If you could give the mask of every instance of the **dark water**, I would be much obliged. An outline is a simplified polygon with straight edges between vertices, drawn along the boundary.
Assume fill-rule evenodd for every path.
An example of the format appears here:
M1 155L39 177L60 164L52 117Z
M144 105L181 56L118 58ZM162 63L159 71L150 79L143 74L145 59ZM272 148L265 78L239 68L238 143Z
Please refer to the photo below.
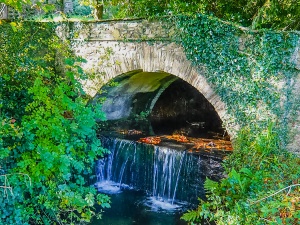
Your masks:
M182 212L181 210L161 210L157 205L151 205L151 201L147 200L147 196L144 192L140 191L130 190L124 190L120 193L110 195L112 203L110 209L105 209L101 220L94 220L90 225L187 225L187 223L180 219Z

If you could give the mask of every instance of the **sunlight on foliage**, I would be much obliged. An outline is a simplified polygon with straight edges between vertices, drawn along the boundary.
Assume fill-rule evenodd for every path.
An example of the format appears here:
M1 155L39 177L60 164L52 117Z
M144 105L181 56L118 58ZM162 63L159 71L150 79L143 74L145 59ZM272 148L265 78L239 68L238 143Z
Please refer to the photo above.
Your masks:
M204 75L227 106L227 111L232 119L223 122L227 123L233 121L239 124L241 128L237 137L234 141L234 153L224 161L227 177L218 182L206 180L205 185L207 192L207 201L201 200L198 208L185 214L183 218L191 224L197 224L203 220L214 220L218 225L237 224L245 225L260 224L299 224L299 195L300 159L285 150L287 144L290 140L288 123L294 120L295 116L290 112L299 111L299 96L293 96L291 92L291 80L295 79L299 72L290 59L300 39L299 34L295 32L273 32L266 30L257 32L252 30L239 28L234 25L209 16L201 15L194 16L180 16L170 19L177 25L176 39L177 43L183 46L187 56L196 68L205 68ZM280 91L276 85L276 81L284 84ZM281 95L287 96L282 99Z
M92 106L86 106L87 99L77 78L83 79L87 77L79 66L84 60L75 57L68 51L68 46L55 36L53 24L20 23L15 30L10 24L2 24L0 28L1 51L0 56L0 76L1 94L0 103L1 107L0 146L1 155L0 162L0 190L0 207L1 221L5 224L62 224L88 223L96 213L94 204L98 203L104 208L109 207L110 200L106 196L97 194L96 189L89 184L93 168L94 160L102 156L106 151L101 147L100 142L96 135L96 117L103 117L100 111L93 110Z
M272 130L266 130L259 134L253 139L249 138L249 130L243 129L240 134L237 141L236 150L225 162L226 170L228 174L227 178L223 179L219 182L212 181L207 179L204 186L207 192L207 201L201 200L198 208L185 214L182 218L194 225L204 219L215 221L218 225L233 224L247 225L256 224L285 224L298 224L300 208L299 202L300 190L300 159L290 153L282 152L277 147L266 145L260 141L261 138L267 141L278 142L278 135ZM264 152L260 151L265 148Z

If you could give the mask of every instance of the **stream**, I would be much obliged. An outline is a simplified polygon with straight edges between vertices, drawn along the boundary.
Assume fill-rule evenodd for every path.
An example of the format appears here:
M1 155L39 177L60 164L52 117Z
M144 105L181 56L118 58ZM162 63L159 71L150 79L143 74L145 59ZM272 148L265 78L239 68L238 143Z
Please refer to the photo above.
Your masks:
M197 206L199 197L205 200L205 193L203 184L206 177L216 180L220 179L223 175L223 170L221 164L222 158L217 155L212 155L194 154L187 151L182 148L177 148L166 146L151 145L134 141L111 137L101 137L102 146L110 150L110 154L97 161L96 166L96 171L97 181L95 185L99 192L108 194L111 198L112 203L110 209L105 209L102 219L93 221L91 225L186 225L187 223L180 218L184 212Z

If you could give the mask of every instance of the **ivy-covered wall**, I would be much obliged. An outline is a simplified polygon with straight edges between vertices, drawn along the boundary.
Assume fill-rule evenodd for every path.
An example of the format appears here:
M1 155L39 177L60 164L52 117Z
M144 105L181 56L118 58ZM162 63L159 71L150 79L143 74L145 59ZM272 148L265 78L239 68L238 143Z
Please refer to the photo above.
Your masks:
M296 32L255 31L233 25L208 16L199 15L194 17L175 17L161 21L131 20L82 23L66 23L59 26L57 32L63 38L70 39L75 53L87 59L84 69L92 75L90 81L86 83L86 89L95 89L89 93L95 94L102 84L119 75L135 69L141 69L148 72L159 70L170 73L187 81L199 90L214 106L222 119L226 128L232 131L232 136L240 127L249 126L253 133L265 128L269 122L274 122L280 135L282 146L300 155L300 113L300 34Z
M300 47L300 36L299 32L277 32L266 30L257 31L235 26L208 16L199 15L193 18L183 16L175 19L176 27L181 32L177 32L176 41L184 47L188 59L190 59L195 67L205 66L208 82L214 86L217 93L226 104L229 113L234 115L240 127L249 126L252 132L258 131L265 128L270 121L275 122L283 147L287 146L290 150L300 154L299 141L300 126L299 108L300 56L299 45Z

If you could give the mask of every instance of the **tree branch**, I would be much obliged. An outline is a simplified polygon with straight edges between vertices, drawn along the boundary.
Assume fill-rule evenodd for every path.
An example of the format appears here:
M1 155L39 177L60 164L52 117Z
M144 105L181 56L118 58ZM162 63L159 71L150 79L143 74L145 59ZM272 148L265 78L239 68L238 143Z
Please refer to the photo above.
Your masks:
M298 186L300 186L300 184L293 184L295 185L291 185L280 190L274 193L259 200L253 202L249 205L253 205L262 201L268 198L278 194L283 191L287 189L289 189L289 190L288 194L290 192L291 188Z
M0 177L6 177L7 180L7 176L18 175L20 175L27 176L29 181L29 185L31 186L32 184L30 176L28 174L20 173L15 173L11 174L8 174L0 175Z

